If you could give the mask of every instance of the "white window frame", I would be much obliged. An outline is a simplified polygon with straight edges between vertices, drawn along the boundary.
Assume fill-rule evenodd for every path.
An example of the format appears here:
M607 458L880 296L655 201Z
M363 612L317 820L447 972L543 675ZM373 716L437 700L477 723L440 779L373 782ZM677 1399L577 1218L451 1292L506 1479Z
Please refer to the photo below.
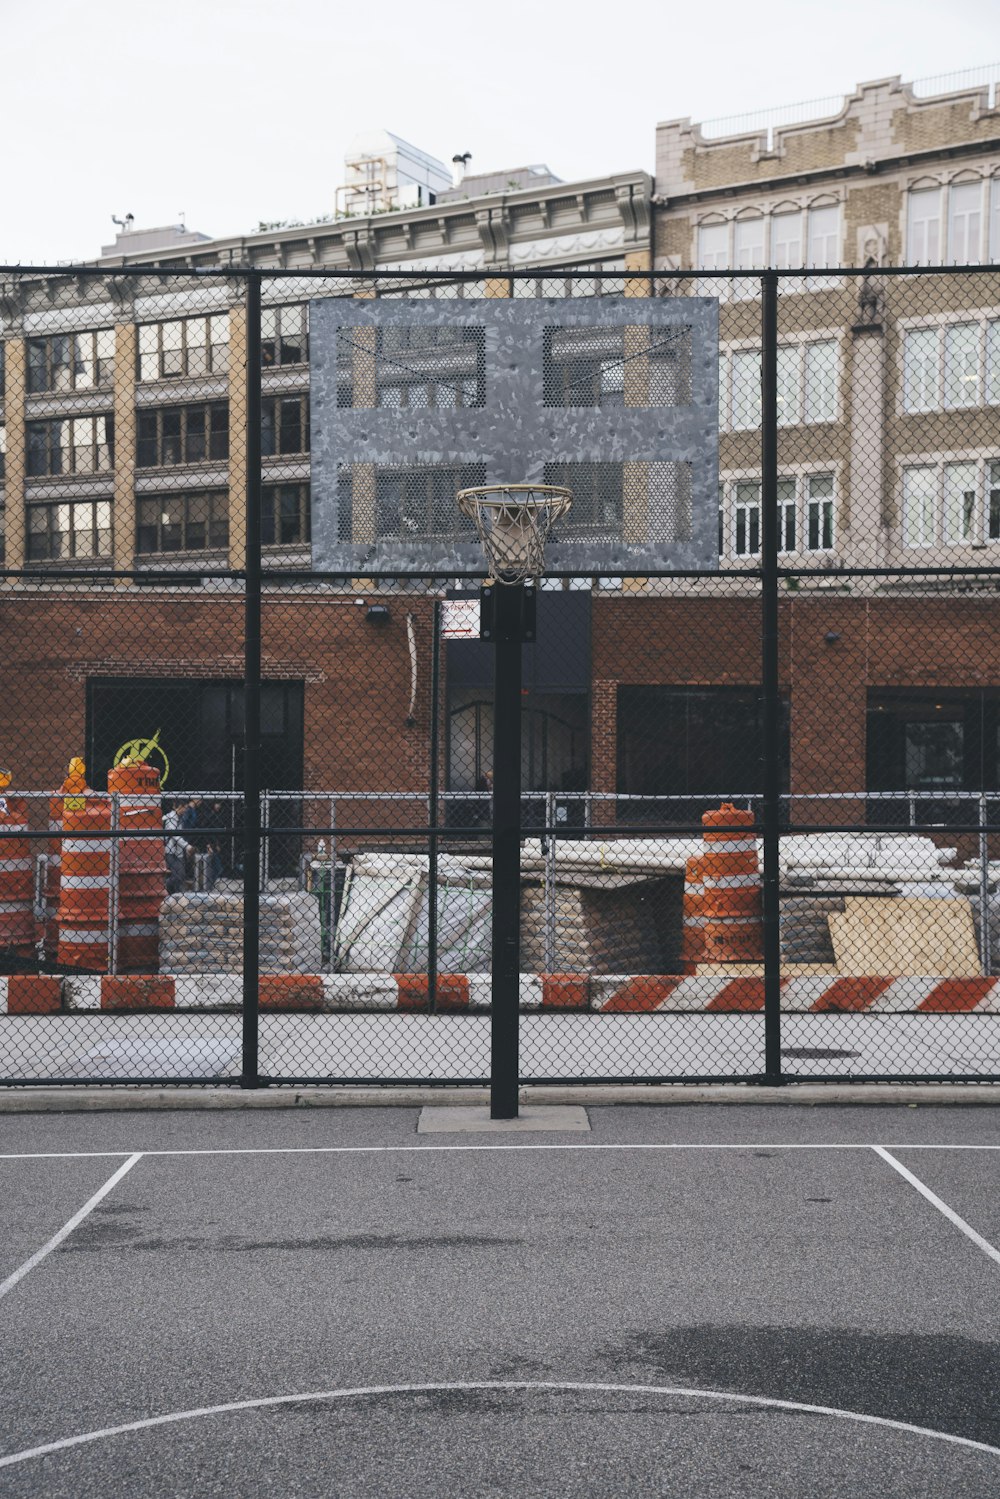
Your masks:
M898 372L897 416L903 417L943 411L971 410L1000 405L1000 307L963 310L927 319L903 319L900 324L901 333ZM974 402L949 401L948 378L949 330L972 325L977 326L976 397ZM932 398L914 405L910 400L907 377L907 352L913 334L936 335Z
M739 205L728 218L713 217L694 224L693 266L697 270L730 270L734 273L731 279L721 277L696 283L696 295L716 296L721 300L751 300L760 296L759 276L738 276L738 271L776 269L834 268L843 262L844 199L839 196L832 200L791 204L785 199L772 203ZM784 285L785 293L822 290L840 284L840 276L797 277ZM818 252L815 216L836 211L836 227L826 230L822 237L825 242L832 242L837 246L835 259L829 262L826 250ZM794 253L778 256L776 221L792 219L797 221L798 237L781 243L795 245ZM759 264L756 255L756 245L738 247L741 225L761 225ZM703 252L702 231L712 232L717 248Z
M836 556L838 541L838 512L841 489L841 465L836 462L795 464L780 470L778 498L779 555L785 558L808 559ZM759 469L735 469L723 472L719 484L719 527L723 542L722 559L734 563L754 563L760 559L762 528L761 474ZM810 504L830 505L830 546L809 547ZM741 508L757 511L757 549L749 549L749 523L745 521L745 550L737 551L739 535L739 512ZM742 484L752 484L757 486L757 505L738 506L738 486ZM830 478L832 491L829 496L811 496L810 489L812 481L821 478ZM789 510L793 512L794 546L788 546ZM787 485L794 486L790 497Z
M818 329L782 340L778 347L779 395L781 378L788 373L789 356L793 351L797 367L793 372L794 399L790 417L784 419L779 405L778 424L782 427L833 425L842 420L843 362L843 345L837 329ZM719 425L722 432L759 431L761 419L759 413L756 421L743 421L737 426L736 403L735 356L753 353L760 360L760 347L756 342L741 341L721 345L719 364ZM813 418L807 416L810 395L808 350L823 345L832 345L834 349L834 397L832 414Z
M936 182L917 180L907 188L904 214L905 234L905 265L1000 264L1000 170L977 177L964 177ZM967 198L970 188L978 188L978 206L964 208L959 216L956 212L956 200L960 194ZM937 199L937 214L916 218L915 211L922 199L929 201L934 194ZM918 232L923 226L936 222L937 232L936 254L926 243L927 235Z
M900 546L908 553L938 549L953 555L956 548L981 550L1000 546L1000 441L994 447L902 455L897 458L897 527ZM907 476L917 470L930 471L934 476L930 534L920 541L907 541L906 536L906 507L905 503ZM968 534L956 536L949 519L947 484L950 472L964 467L972 469L975 475L975 495L971 525ZM995 528L997 534L991 534L991 495L994 491L998 494ZM990 482L995 474L996 484Z

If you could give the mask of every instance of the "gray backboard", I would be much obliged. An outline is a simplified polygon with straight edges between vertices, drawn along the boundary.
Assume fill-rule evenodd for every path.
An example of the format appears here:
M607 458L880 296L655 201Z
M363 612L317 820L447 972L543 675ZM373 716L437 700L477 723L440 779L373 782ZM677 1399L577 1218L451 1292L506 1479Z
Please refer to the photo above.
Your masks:
M437 570L456 576L483 573L484 558L470 523L459 517L454 497L458 488L477 483L568 483L575 497L573 510L552 535L545 567L586 573L661 568L710 570L718 567L718 302L710 298L630 298L613 296L573 299L320 299L310 303L312 525L314 566L324 572Z

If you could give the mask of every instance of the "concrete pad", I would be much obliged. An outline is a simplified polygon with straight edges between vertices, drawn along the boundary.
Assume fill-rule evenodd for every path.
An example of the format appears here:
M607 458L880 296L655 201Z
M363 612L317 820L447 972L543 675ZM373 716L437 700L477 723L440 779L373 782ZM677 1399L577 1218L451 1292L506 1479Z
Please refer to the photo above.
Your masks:
M565 1132L591 1130L586 1110L581 1106L555 1104L541 1107L521 1106L517 1119L495 1120L490 1118L488 1106L428 1106L421 1110L417 1127L418 1133L480 1133L554 1131Z

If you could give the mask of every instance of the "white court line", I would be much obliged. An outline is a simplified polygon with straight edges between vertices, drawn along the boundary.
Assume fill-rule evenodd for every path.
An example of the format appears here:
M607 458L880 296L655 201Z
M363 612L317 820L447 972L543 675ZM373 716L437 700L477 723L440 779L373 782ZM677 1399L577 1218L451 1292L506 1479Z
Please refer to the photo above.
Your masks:
M374 1386L260 1398L181 1411L79 1434L0 1457L0 1469L107 1438L196 1419L298 1403L410 1394L416 1395L462 1391L553 1391L613 1394L621 1393L704 1399L852 1421L943 1442L1000 1458L1000 1448L939 1430L855 1411L739 1393L686 1387L666 1387L589 1382L522 1381L476 1381Z
M464 1153L540 1151L544 1152L679 1151L794 1151L801 1150L866 1151L877 1150L1000 1151L1000 1144L921 1144L905 1142L882 1147L871 1142L760 1142L678 1142L532 1143L516 1144L331 1146L327 1147L261 1147L143 1150L138 1154L150 1157L358 1154L403 1153ZM125 1150L117 1151L0 1153L0 1161L27 1160L121 1158L130 1153Z
M979 1234L962 1218L891 1154L887 1148L875 1145L871 1149L889 1164L929 1202L935 1207L956 1227L963 1233L989 1258L1000 1266L1000 1251Z
M136 1152L120 1167L50 1240L0 1284L0 1300L16 1286L23 1278L68 1237L72 1232L143 1156Z

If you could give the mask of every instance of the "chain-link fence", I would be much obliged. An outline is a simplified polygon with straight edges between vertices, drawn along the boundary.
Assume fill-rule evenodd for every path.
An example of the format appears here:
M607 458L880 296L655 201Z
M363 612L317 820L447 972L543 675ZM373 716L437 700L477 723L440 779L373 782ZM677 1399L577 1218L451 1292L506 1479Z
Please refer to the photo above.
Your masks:
M576 269L472 277L133 269L5 271L0 289L4 560L0 598L6 671L0 714L0 1082L487 1083L500 1065L524 1082L839 1079L973 1080L1000 1076L1000 271L980 269L608 275ZM571 487L574 508L555 530L522 637L517 697L496 722L498 641L483 636L485 562L454 500L461 487L522 480ZM493 895L500 837L514 838L515 865ZM505 1018L516 1050L495 1051L499 970Z

